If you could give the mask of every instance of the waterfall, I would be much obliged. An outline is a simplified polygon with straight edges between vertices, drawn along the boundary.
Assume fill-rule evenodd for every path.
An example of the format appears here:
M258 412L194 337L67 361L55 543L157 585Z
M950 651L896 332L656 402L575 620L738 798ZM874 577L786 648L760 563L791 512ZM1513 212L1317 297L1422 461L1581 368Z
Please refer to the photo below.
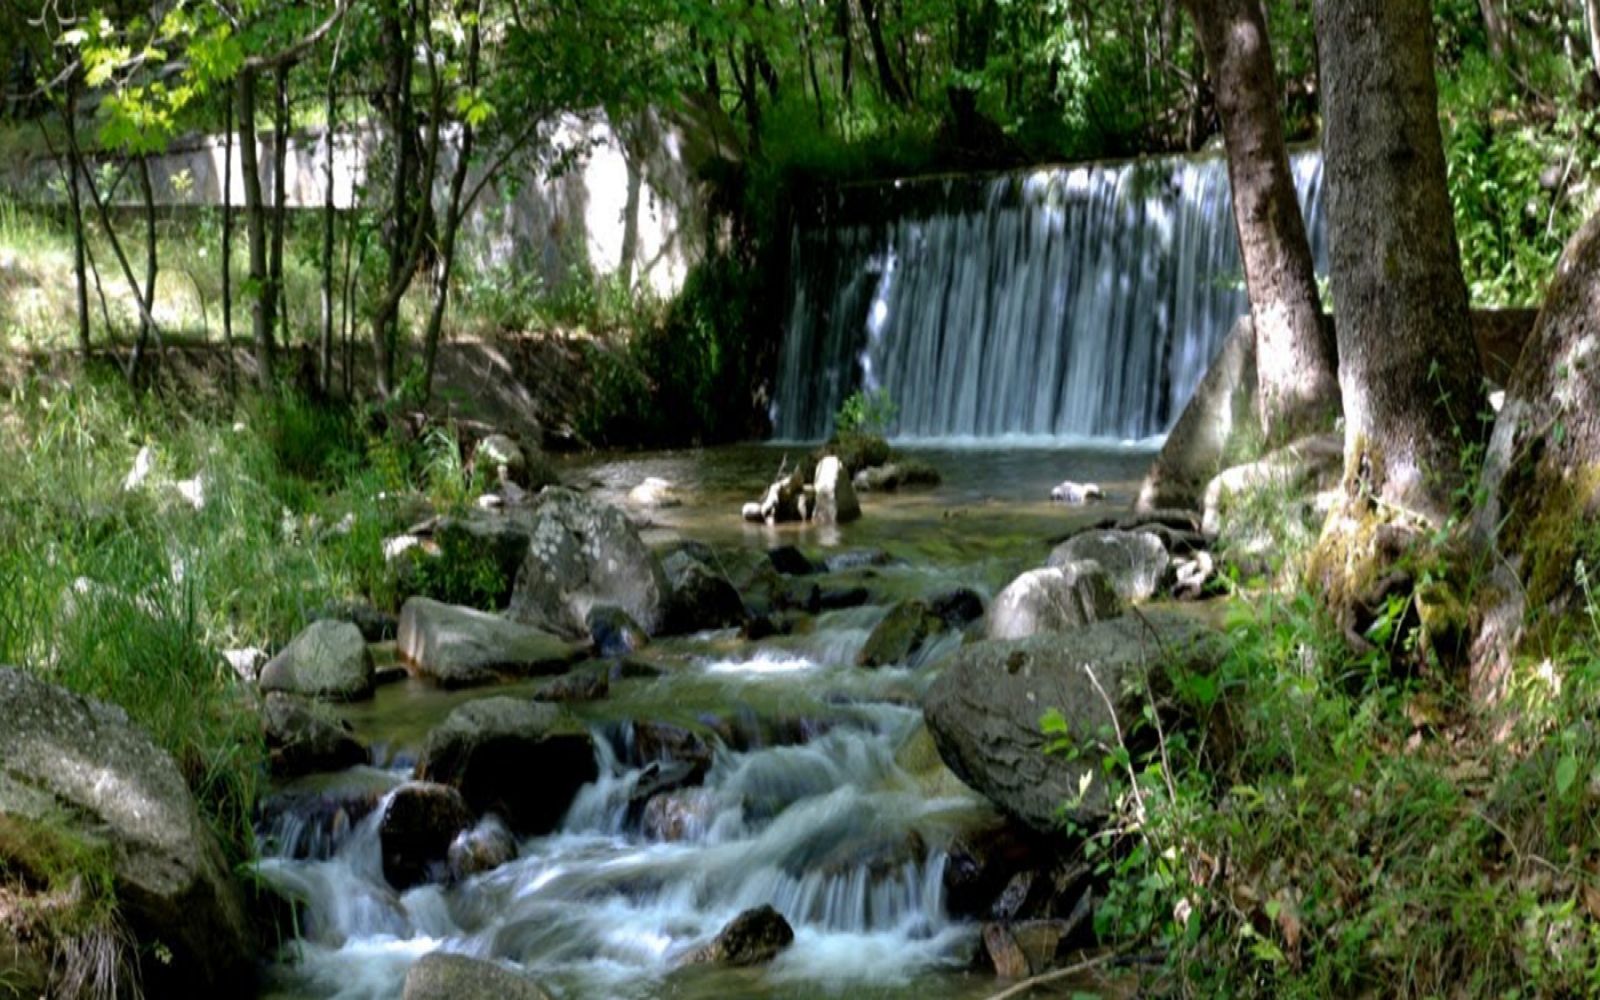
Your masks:
M824 195L792 232L788 318L772 415L776 437L798 441L825 438L841 401L856 388L885 389L899 408L893 434L902 439L1140 440L1165 433L1180 413L1235 317L1247 311L1225 159L1213 155L1053 168L983 177L942 177L845 188ZM1300 152L1291 162L1319 270L1325 270L1320 153Z

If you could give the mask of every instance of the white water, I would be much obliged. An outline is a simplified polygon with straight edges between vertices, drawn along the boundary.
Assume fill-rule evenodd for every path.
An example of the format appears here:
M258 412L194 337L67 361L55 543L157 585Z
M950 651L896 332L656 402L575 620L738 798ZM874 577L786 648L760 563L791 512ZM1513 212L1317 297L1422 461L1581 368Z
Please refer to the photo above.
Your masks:
M825 437L840 403L854 388L886 389L900 409L892 432L903 439L939 444L993 440L1144 442L1169 430L1236 316L1247 310L1224 159L1214 156L1047 169L981 178L941 178L846 189L818 207L817 217L795 228L791 242L789 315L772 416L776 437L802 441ZM1299 153L1292 162L1316 257L1323 261L1320 154Z
M277 890L306 902L304 934L274 972L282 996L360 999L398 996L409 964L440 947L515 963L558 997L653 997L675 988L678 961L748 907L773 904L795 927L796 940L775 963L739 988L772 996L855 995L861 990L906 987L928 971L958 969L969 959L975 931L946 917L943 896L944 843L977 809L972 798L930 798L894 762L895 749L917 723L918 712L879 702L853 705L807 744L733 752L720 747L697 796L700 820L680 843L652 842L629 817L629 797L641 772L620 762L609 741L597 738L601 779L581 791L559 833L522 842L520 859L453 887L425 886L397 895L382 878L377 825L383 806L350 827L329 856L267 858L260 872ZM867 685L895 683L906 671L859 672L839 665L858 648L875 611L839 612L832 629L738 660L707 657L695 672L734 685ZM715 983L705 996L724 995Z

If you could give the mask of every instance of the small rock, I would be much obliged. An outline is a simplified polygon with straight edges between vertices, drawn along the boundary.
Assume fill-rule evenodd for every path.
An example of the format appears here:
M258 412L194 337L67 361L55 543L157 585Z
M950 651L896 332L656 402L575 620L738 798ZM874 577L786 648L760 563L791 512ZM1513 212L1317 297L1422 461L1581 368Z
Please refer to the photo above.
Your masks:
M131 468L124 480L122 489L126 492L132 492L141 488L149 478L154 468L154 456L150 446L143 446L137 453Z
M323 706L284 692L269 692L265 698L262 715L270 768L275 776L290 777L320 771L339 770L368 762L369 753L355 738L348 724L336 717Z
M1176 581L1171 595L1180 600L1196 600L1203 596L1205 589L1215 575L1215 563L1209 552L1197 551L1187 558L1178 560L1175 564Z
M857 471L852 481L856 490L862 492L892 492L908 488L938 486L942 480L940 473L927 463L912 459L898 461Z
M1070 506L1081 506L1104 500L1104 492L1098 484L1082 484L1071 481L1064 481L1052 489L1051 498L1054 502Z
M406 976L402 1000L550 1000L549 995L533 982L495 962L456 954L434 952L424 956L413 965Z
M459 881L490 871L516 859L518 851L515 839L497 816L485 816L474 828L460 832L450 844L447 854L447 861L450 877L453 881Z
M237 676L243 681L253 684L257 682L261 668L269 658L265 651L255 647L223 650L221 656Z
M383 556L386 562L394 562L404 557L408 553L422 545L423 541L419 536L412 534L401 534L383 540L381 548Z
M179 497L193 509L197 511L203 510L206 504L206 494L203 479L198 476L185 480L176 481L171 485Z
M609 695L609 682L608 673L594 670L580 670L545 682L531 695L535 701L560 703L583 702L602 700Z
M640 626L622 609L609 605L595 605L589 609L585 622L596 655L605 658L623 656L636 652L648 644L648 637Z
M786 576L804 576L818 573L818 567L795 546L789 545L768 550L767 556L773 567L777 572Z
M745 911L731 921L710 943L690 954L685 960L686 964L708 963L735 966L751 966L765 963L774 958L794 940L794 932L787 920L770 905Z
M928 602L930 610L952 628L961 628L983 617L985 609L983 599L973 590L966 588L958 588L932 597Z
M455 788L435 783L412 782L400 787L389 798L379 823L379 838L385 879L396 889L403 891L417 884L440 880L445 873L450 847L460 833L471 828L473 817L467 803Z
M750 502L744 504L741 510L741 516L744 521L752 523L764 523L764 519L761 504L756 502Z
M628 492L627 501L632 506L654 509L666 509L682 506L682 499L678 496L675 484L659 477L649 477Z
M307 628L261 669L259 684L263 691L278 691L337 700L353 700L370 697L373 687L373 660L359 629L347 622L317 621Z
M849 477L839 459L834 456L827 456L817 464L814 481L815 505L811 520L821 524L840 524L850 522L861 518L861 509Z
M862 667L899 666L912 666L930 639L944 631L946 623L921 600L907 600L895 605L886 616L872 631L857 657L857 664Z
M582 656L582 648L539 629L471 608L449 605L424 597L411 597L402 608L396 646L401 657L446 687L457 688L492 682L504 676L522 677L555 674L567 669Z

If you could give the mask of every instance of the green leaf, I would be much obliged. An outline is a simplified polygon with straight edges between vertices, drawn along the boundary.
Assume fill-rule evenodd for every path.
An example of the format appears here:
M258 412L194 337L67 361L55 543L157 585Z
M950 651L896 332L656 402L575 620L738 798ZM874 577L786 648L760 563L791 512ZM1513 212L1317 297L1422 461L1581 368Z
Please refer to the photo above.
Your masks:
M1558 761L1555 770L1555 781L1558 794L1565 795L1576 781L1578 770L1578 762L1575 756L1571 754L1567 754Z

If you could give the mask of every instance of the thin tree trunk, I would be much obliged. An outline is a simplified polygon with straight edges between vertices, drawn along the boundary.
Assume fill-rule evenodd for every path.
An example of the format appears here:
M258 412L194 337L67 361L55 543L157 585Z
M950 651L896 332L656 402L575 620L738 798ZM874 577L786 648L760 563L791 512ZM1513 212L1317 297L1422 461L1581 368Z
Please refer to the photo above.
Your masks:
M131 384L138 379L144 354L154 327L152 312L158 268L158 255L154 193L149 170L148 157L141 155L138 160L137 173L145 219L145 279L142 293L136 286L135 292L142 300L144 307L141 311L141 322L128 367L128 378Z
M237 391L237 378L235 369L232 321L232 274L231 267L232 245L232 185L234 136L233 131L233 102L231 97L224 101L224 167L222 187L221 252L221 282L223 338L228 385L231 391Z
M66 174L70 216L73 231L75 290L79 346L85 361L89 361L91 350L91 336L85 252L85 235L79 182L79 170L75 155L76 141L68 145ZM78 81L75 74L68 82L63 121L66 128L75 135L78 94Z
M1322 323L1313 261L1284 140L1272 54L1261 0L1186 0L1209 68L1226 142L1234 214L1245 273L1255 334L1259 390L1258 415L1268 441L1276 443L1332 426L1340 405L1336 351L1332 330Z
M255 115L256 105L256 77L253 71L245 70L238 75L239 135L246 215L252 323L260 387L264 391L270 391L273 385L274 344L270 306L271 299L267 263L267 242L266 223L259 169Z
M879 11L874 0L860 0L862 15L868 29L868 33L881 86L888 101L898 107L906 107L910 104L909 94L894 72L889 51L884 38Z
M1498 59L1504 59L1507 53L1507 32L1504 16L1499 8L1499 0L1478 0L1491 55Z
M319 390L325 397L331 392L334 339L334 222L335 149L336 127L336 75L334 66L330 66L326 96L325 135L326 141L322 244L321 327L319 362ZM337 50L334 57L335 65L337 61Z
M1600 76L1600 0L1584 0L1585 19L1589 40L1591 57L1594 63L1593 71Z
M273 206L268 279L271 324L278 339L287 344L289 339L287 303L285 297L283 266L284 243L287 212L287 144L290 125L288 91L289 64L282 64L275 70L275 107L273 145Z
M1432 13L1427 0L1317 0L1315 12L1321 74L1327 202L1340 381L1345 419L1345 465L1342 501L1329 516L1312 569L1313 580L1348 628L1361 626L1354 618L1400 554L1465 506L1464 446L1477 439L1484 400L1446 177L1437 110Z

